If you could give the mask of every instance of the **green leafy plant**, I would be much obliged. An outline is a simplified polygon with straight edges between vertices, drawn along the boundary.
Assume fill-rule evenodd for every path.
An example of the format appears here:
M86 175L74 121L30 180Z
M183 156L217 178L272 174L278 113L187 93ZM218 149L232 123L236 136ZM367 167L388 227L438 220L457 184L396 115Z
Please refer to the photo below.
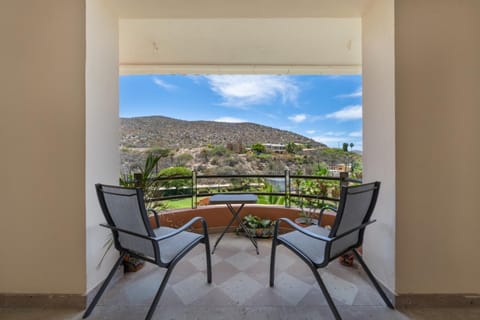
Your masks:
M285 198L284 196L272 195L271 193L276 192L277 191L272 184L266 183L264 188L262 191L266 193L270 193L269 195L259 195L258 198L258 202L256 203L262 204L283 205L285 204Z
M256 143L251 146L251 150L254 152L258 154L263 153L267 152L266 151L266 149L264 145L260 143Z
M124 175L119 178L119 185L126 187L139 187L143 190L146 202L154 197L155 191L158 185L158 181L153 180L156 176L155 171L157 164L161 157L157 156L152 153L149 153L146 159L143 167L138 167L134 170Z
M185 179L179 179L163 180L160 182L158 182L161 187L164 188L163 194L168 195L173 195L189 193L191 192L191 181L192 171L186 167L179 166L162 169L158 174L158 178L189 177Z
M246 226L250 233L259 238L268 238L273 235L274 221L270 219L265 218L261 218L254 215L250 214L245 216L242 220L245 226ZM242 231L241 228L237 228L237 232Z
M328 196L329 189L334 186L330 186L328 182L320 180L302 180L299 184L299 193L304 196L299 198L299 204L301 211L299 215L303 219L304 223L309 224L314 222L318 214L320 209L329 205L329 203L323 199Z
M139 187L143 189L145 203L148 209L159 208L163 209L167 206L162 202L149 201L154 198L158 187L158 182L154 178L156 177L155 170L159 160L160 160L161 156L154 155L153 153L149 153L146 159L143 167L137 168L136 172L130 172L124 175L119 178L119 185L125 187ZM130 257L124 261L125 270L138 270L142 260ZM104 252L97 266L98 268L105 258L106 254L113 246L113 239L110 235L103 245Z

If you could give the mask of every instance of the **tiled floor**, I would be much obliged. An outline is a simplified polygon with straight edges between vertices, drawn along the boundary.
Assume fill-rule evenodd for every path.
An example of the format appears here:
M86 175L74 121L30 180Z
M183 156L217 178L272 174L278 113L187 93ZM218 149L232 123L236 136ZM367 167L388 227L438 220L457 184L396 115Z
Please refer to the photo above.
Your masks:
M275 288L270 288L268 284L268 275L271 240L259 240L260 255L256 254L252 245L245 237L228 234L221 241L212 257L213 271L213 282L210 286L206 282L204 247L200 245L187 255L176 267L154 315L154 319L303 319L334 319L311 272L303 262L282 246L277 252L277 265ZM480 309L411 309L402 312L388 309L359 267L348 268L334 262L321 272L343 319L480 319ZM165 271L152 265L146 265L141 271L123 276L109 287L89 319L143 319ZM82 312L78 310L36 309L0 309L0 319L7 320L61 319L72 320L81 318Z

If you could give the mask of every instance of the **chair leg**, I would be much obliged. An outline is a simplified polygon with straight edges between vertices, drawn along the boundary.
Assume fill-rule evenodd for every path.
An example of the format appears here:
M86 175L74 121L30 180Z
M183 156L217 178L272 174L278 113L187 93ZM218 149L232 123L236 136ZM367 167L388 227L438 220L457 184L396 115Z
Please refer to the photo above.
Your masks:
M207 277L207 283L210 284L211 284L212 280L212 273L211 260L210 245L208 235L205 237L205 241L206 259Z
M166 272L159 288L149 309L146 317L145 320L149 320L152 318L161 296L165 288L172 271L175 265L175 263L174 263L169 266L169 267Z
M309 265L317 281L322 292L325 297L330 308L336 320L342 320L342 319L330 295L317 269L313 265Z
M104 282L99 290L93 299L85 312L82 317L84 319L88 317L91 313L100 299L109 283L113 277L118 268L122 262L125 256L125 253L122 253L119 258L114 265Z
M394 309L393 305L384 292L378 282L365 263L361 256L357 251L356 249L351 250L353 251L358 260L376 289L386 304L390 309Z
M271 257L270 262L270 278L269 283L271 288L272 287L274 286L275 268L276 250L277 245L276 238L275 236L272 241Z

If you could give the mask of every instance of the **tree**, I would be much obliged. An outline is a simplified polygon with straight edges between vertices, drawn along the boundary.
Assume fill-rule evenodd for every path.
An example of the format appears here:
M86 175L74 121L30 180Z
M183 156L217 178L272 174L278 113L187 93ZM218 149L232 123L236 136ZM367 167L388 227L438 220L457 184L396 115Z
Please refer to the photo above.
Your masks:
M348 145L349 147L348 143L343 143L343 144L342 148L344 152L348 152Z
M353 142L351 143L350 144L350 151L352 151L354 146Z
M191 191L182 187L190 187L191 181L192 171L188 168L180 166L172 167L163 169L159 171L158 178L169 178L182 177L186 177L186 179L182 179L162 180L162 187L166 189L165 195L176 194L187 192Z
M295 154L297 150L297 147L295 143L293 142L289 142L288 144L287 142L286 148L287 149L285 149L287 153L291 154Z
M264 145L259 143L258 143L251 145L251 150L257 153L258 154L267 152L266 151L266 149Z

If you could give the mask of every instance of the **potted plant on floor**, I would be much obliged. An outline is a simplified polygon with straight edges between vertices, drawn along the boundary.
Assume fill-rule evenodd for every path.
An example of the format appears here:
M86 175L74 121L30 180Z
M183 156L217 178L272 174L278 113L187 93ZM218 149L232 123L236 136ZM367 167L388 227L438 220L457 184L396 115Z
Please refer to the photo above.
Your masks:
M269 238L273 236L274 223L271 219L263 218L250 214L241 219L245 226L251 234L258 238ZM239 226L237 229L237 233L244 231Z

